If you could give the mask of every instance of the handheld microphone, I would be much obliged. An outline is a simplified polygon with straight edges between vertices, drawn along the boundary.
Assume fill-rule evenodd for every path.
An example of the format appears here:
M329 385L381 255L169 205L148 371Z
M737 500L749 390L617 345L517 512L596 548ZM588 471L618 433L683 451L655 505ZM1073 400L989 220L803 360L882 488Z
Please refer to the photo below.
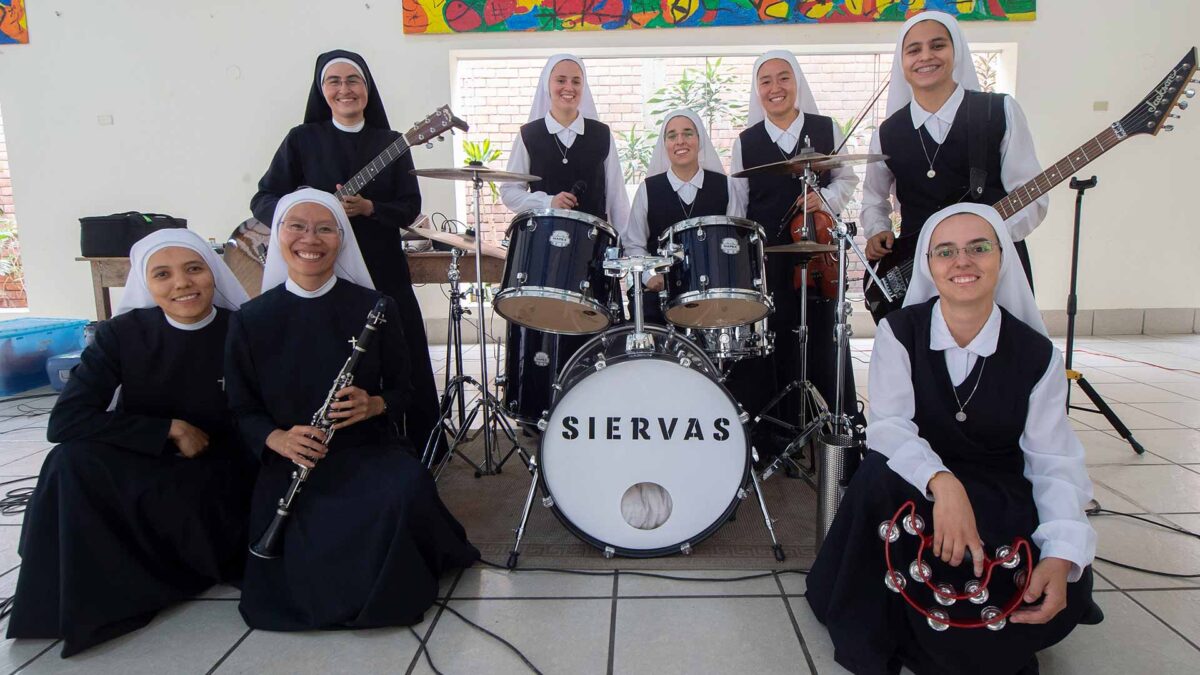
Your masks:
M587 183L582 180L576 180L569 191L577 200L580 200L587 190Z

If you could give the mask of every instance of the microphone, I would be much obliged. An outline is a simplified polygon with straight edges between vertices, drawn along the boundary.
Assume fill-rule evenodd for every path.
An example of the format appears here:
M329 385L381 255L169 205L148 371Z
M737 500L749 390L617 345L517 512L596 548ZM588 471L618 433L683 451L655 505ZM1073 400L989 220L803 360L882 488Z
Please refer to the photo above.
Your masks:
M587 183L582 180L576 180L569 191L576 199L577 203L587 191Z

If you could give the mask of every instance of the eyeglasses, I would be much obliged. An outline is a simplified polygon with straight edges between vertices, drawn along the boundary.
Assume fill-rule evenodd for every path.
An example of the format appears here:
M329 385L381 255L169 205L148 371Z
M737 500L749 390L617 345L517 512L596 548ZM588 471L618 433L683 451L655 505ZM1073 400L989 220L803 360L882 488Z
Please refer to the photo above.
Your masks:
M334 237L340 235L340 229L336 225L320 224L313 226L304 225L298 222L286 222L281 226L285 231L291 234L302 236L314 230L317 237Z
M665 136L666 141L671 142L675 142L681 138L684 140L692 140L697 137L697 133L693 130L688 129L681 132L672 131L667 133Z
M935 247L927 256L932 259L949 261L957 258L960 252L965 252L969 259L978 259L989 255L993 252L1001 250L1000 244L987 240L981 240L960 248L950 244L945 244Z
M345 78L334 76L325 78L323 82L323 87L334 89L340 89L343 84L350 88L356 88L364 85L364 80L360 77L352 75Z

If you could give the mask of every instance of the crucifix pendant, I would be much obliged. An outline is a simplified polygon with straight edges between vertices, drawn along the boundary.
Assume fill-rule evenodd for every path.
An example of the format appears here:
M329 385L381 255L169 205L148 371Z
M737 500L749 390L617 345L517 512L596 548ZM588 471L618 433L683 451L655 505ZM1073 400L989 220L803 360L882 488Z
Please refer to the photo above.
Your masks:
M955 415L955 419L960 423L966 421L967 417L964 411L959 410Z
M927 171L926 176L931 179L935 177L936 175L936 171L931 168Z

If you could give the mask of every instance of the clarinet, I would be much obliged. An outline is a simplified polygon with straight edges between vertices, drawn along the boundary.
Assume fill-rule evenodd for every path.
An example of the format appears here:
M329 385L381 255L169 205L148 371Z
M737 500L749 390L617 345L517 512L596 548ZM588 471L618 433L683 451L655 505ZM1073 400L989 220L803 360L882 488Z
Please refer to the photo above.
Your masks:
M366 323L359 337L353 343L352 351L334 381L322 405L314 415L310 425L325 433L325 444L327 448L335 435L334 421L328 418L332 404L337 400L336 393L346 387L351 386L359 359L367 350L374 338L380 324L385 323L386 299L381 297L368 315ZM292 473L290 485L280 499L273 519L258 540L249 547L250 553L260 558L271 559L280 557L284 528L293 507L293 503L312 470L296 462L296 468Z

